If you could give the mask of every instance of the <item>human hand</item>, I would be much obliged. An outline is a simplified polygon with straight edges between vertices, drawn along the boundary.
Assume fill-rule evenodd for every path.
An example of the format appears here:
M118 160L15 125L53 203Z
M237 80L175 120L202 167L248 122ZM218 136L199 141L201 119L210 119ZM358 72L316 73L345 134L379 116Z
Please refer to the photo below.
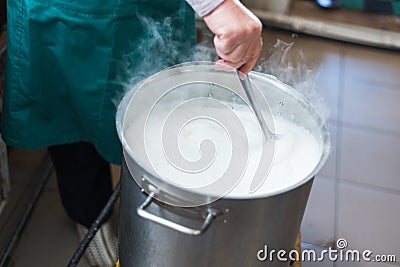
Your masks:
M203 17L204 20L210 30L215 34L214 41L215 48L217 53L221 59L219 62L240 70L242 73L247 74L255 65L262 49L262 38L261 40L262 25L259 19L237 0L226 0L210 13Z

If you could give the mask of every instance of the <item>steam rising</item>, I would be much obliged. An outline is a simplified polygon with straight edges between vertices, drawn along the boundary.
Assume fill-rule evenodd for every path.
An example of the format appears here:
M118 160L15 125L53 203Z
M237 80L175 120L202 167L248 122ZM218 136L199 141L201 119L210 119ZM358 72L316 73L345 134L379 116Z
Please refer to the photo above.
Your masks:
M197 61L205 61L216 62L219 58L214 47L213 42L214 35L207 27L203 21L197 21L197 26L196 24L198 31L197 39L198 37L198 42L196 46L195 59Z
M318 111L322 118L326 119L330 113L324 100L317 90L317 81L320 71L320 66L311 66L307 64L307 59L302 50L294 47L294 43L287 43L278 39L273 47L270 50L268 59L261 58L254 70L258 72L266 73L274 76L283 83L287 84L296 89L303 94ZM212 44L213 35L203 23L199 23L202 36L201 41L197 46L195 59L202 61L217 61L218 57Z
M168 17L160 21L147 17L137 15L142 27L142 34L129 46L131 50L126 52L123 56L121 61L118 65L120 66L118 71L117 84L122 85L121 91L117 92L116 97L112 100L117 106L125 93L138 83L163 69L180 63L194 60L193 53L194 55L195 44L190 40L191 36L187 36L179 27L172 26L177 23L175 17Z
M123 66L119 74L118 84L123 84L122 88L123 92L118 92L117 96L113 100L117 106L124 93L130 89L139 82L145 79L159 71L173 65L183 62L194 61L210 61L214 62L218 60L218 56L215 51L213 44L213 35L202 21L197 21L198 39L196 45L185 42L185 33L180 33L182 40L177 40L173 37L177 35L176 30L172 26L173 18L169 17L160 22L150 18L138 16L143 28L144 33L142 38L132 45L133 51L125 54L120 65ZM327 118L329 112L326 104L317 91L316 82L320 71L319 67L309 66L304 62L308 62L303 52L299 49L294 48L294 43L287 43L278 39L270 51L270 56L266 59L260 59L258 64L254 69L255 71L270 74L274 76L279 80L291 86L301 92L313 105L319 112L323 118Z
M306 64L307 60L302 50L294 48L294 43L287 43L278 39L274 46L271 49L269 58L260 60L261 63L255 68L255 71L266 73L274 76L283 83L287 84L301 92L311 103L318 111L321 116L325 119L328 117L329 112L326 104L317 90L316 83L320 72L320 68L315 66L309 66Z

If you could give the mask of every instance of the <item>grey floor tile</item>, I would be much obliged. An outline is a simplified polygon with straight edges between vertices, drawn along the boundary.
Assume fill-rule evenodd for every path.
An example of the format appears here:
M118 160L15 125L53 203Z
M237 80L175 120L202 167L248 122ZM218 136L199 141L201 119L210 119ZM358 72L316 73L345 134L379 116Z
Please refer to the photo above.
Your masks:
M320 246L328 246L334 238L334 222L335 200L335 179L317 176L314 181L314 182L303 219L301 229L301 236L302 242L304 242Z
M336 239L343 238L347 240L347 249L355 249L360 251L371 250L374 255L395 255L397 259L400 259L399 243L400 237L399 227L400 215L397 211L400 211L400 194L396 194L385 191L342 182L339 186L339 191L337 201L337 213L336 222L337 234ZM381 266L377 264L367 266Z
M343 97L343 115L341 119L344 123L348 123L356 125L376 128L400 133L400 108L399 104L400 94L399 86L390 84L367 82L364 80L357 80L353 81L349 80L344 80Z
M12 148L10 148L8 153L9 159L9 168L11 184L11 190L9 194L8 201L0 215L0 255L3 256L11 241L13 236L19 228L20 222L27 212L34 198L37 193L38 187L44 180L46 178L51 166L46 153L44 150L38 150L28 151Z
M66 266L79 244L78 237L72 222L66 215L64 210L61 205L60 199L58 193L52 191L44 191L40 199L25 231L18 245L11 263L11 267L27 267L25 266L40 267L62 267ZM78 266L83 267L89 266L83 257Z
M304 267L333 267L334 265L334 263L330 261L326 260L327 261L320 262L304 261L303 261L301 266Z
M338 121L338 111L339 91L340 85L338 77L324 77L320 75L316 81L316 88L321 100L322 104L324 104L326 108L327 115L327 119L331 121Z
M24 215L26 207L28 206L31 199L31 191L35 189L30 190L19 184L13 186L6 203L1 213L0 220L0 254L3 258L3 256L9 246L14 234L17 230L19 222Z
M32 185L36 186L37 182L34 178L38 177L42 177L43 171L48 165L49 160L49 156L46 149L32 150L25 150L14 148L9 149L8 157L10 174L11 184L17 184Z
M366 83L370 82L387 83L396 85L400 85L400 54L394 51L382 49L376 49L364 46L350 45L346 45L344 50L345 60L344 58L345 73L344 75L346 80L352 80L358 82L362 81Z
M334 262L329 259L329 257L323 256L325 255L321 252L328 249L327 247L321 247L306 243L302 243L301 247L302 251L303 254L304 252L304 257L302 262L301 265L303 267L332 267L334 266ZM309 255L313 255L314 251L315 253L315 259L317 260L310 260ZM307 253L305 253L305 251L309 251L310 253L311 254Z
M348 262L342 261L344 262L337 262L335 266L336 267L393 267L400 266L400 265L396 264L385 263L377 262L367 262L363 261L357 262Z
M330 124L328 121L328 126L330 135L331 147L328 158L325 164L321 170L320 169L319 175L329 177L336 178L337 158L338 145L337 140L337 134L338 128L336 124L332 122Z
M46 185L46 189L49 190L57 191L58 193L58 188L57 181L55 173L55 170L50 177Z
M395 136L382 133L370 132L361 129L345 127L342 130L342 135L340 147L340 178L350 181L382 187L394 190L400 191L400 178L399 180L400 166L399 162L400 154L400 136Z

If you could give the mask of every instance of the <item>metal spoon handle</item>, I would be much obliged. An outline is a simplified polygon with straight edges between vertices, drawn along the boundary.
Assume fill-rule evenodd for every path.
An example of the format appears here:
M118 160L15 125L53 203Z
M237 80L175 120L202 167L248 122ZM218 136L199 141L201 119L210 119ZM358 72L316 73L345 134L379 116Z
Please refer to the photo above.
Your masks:
M273 138L275 134L269 129L255 100L254 92L249 80L248 75L245 75L243 79L240 76L242 75L238 75L239 79L247 97L254 112L266 139L267 140Z

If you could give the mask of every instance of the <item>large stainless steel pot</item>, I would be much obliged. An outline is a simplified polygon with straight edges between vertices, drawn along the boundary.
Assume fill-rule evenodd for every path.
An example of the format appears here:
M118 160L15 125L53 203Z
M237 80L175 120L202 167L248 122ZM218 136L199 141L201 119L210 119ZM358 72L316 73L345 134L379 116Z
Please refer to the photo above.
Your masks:
M201 82L202 85L209 83L213 89L217 83L223 88L233 88L240 84L235 73L216 68L214 64L197 62L177 66L160 72L139 84L129 91L119 106L117 117L117 126L124 149L124 160L122 168L122 188L121 195L119 245L121 267L181 267L220 266L237 267L260 266L288 266L290 261L278 261L275 255L273 260L261 260L267 246L269 250L285 250L289 252L294 246L314 177L326 160L329 150L329 135L324 121L307 101L298 92L268 75L254 72L249 73L250 79L260 90L269 103L272 115L286 117L308 129L316 138L322 147L320 161L313 171L293 184L285 188L264 194L245 195L240 197L218 196L180 188L159 176L144 158L140 146L126 138L127 130L133 125L141 125L148 118L147 107L159 103L161 87L181 89L182 85ZM189 205L185 208L173 206L180 202L189 203L193 199L198 203L209 203L202 205ZM144 138L143 129L137 128L137 139ZM191 94L185 93L184 98L176 101L182 101L192 98ZM245 94L240 89L235 91L238 95ZM218 88L211 94L218 95ZM202 94L211 95L206 89ZM202 90L194 90L195 94ZM225 98L222 92L220 97Z

